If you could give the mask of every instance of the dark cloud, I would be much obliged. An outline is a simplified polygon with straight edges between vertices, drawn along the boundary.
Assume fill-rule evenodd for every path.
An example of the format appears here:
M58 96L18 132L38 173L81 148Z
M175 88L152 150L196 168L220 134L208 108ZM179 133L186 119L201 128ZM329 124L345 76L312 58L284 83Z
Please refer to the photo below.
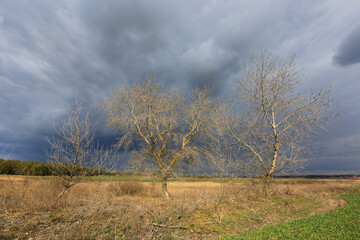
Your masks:
M333 58L334 63L344 67L358 63L360 63L360 24L359 24L344 38L338 47L336 52Z
M86 108L92 106L95 115L100 102L115 89L144 79L147 74L154 74L157 80L170 87L182 87L187 93L197 87L211 87L217 97L226 97L230 95L239 76L240 66L248 61L251 52L266 50L285 58L297 51L299 67L304 66L306 75L310 79L303 88L334 86L336 96L345 99L341 108L352 112L349 122L360 118L360 113L351 109L360 108L358 93L355 89L359 84L352 79L360 74L359 70L354 69L345 73L342 68L335 68L329 62L330 51L340 42L345 31L358 17L360 4L348 4L332 2L311 3L285 0L254 2L233 0L227 1L176 1L156 0L117 1L73 0L57 1L53 0L15 1L0 1L0 144L7 144L14 149L12 157L26 160L43 158L46 139L60 123L68 106L78 99L83 102ZM334 60L336 63L345 66L359 61L355 54L356 38L360 32L358 27L342 41ZM109 147L115 140L113 133L104 126L104 120L99 112L97 139ZM360 130L350 131L345 127L342 142L348 144L347 137L360 135ZM357 153L350 150L346 162L352 164ZM327 156L325 151L318 151L319 167L325 160L320 156ZM320 138L324 147L326 141ZM335 80L336 76L343 81Z

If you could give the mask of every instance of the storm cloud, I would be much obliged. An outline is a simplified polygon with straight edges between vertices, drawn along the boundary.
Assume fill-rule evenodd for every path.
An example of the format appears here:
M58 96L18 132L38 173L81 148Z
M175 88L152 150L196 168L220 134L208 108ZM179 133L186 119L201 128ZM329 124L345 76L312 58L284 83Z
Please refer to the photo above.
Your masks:
M360 63L360 24L352 30L342 41L340 45L339 45L336 53L333 58L334 63L344 67L358 63Z
M301 89L333 87L333 96L341 100L336 109L344 114L333 127L334 134L319 136L312 163L306 171L316 170L327 163L334 162L333 168L343 172L350 171L360 172L359 160L360 130L356 125L360 118L359 76L360 70L355 64L360 61L359 46L360 23L358 17L360 2L340 2L329 1L315 2L282 0L278 1L183 1L147 0L125 1L66 0L0 1L0 144L9 146L12 150L11 157L26 160L44 160L44 150L47 146L46 137L51 136L63 117L68 106L78 99L87 107L92 107L94 116L98 122L98 139L109 146L116 137L105 127L102 115L97 113L99 103L115 89L143 80L149 74L154 75L157 80L170 87L180 87L189 92L197 87L212 87L217 97L222 98L232 94L240 75L240 67L248 62L251 52L267 51L285 59L296 53L298 66L304 69L304 84ZM345 147L340 151L333 147L338 143ZM327 161L330 155L339 160ZM348 66L353 64L352 68L342 68L337 66Z

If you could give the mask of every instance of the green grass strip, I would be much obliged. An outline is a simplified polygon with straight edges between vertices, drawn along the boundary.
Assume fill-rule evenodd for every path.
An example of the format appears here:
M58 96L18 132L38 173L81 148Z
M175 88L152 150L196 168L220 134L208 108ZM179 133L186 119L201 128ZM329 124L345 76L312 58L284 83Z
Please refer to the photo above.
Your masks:
M250 232L244 235L240 235L224 238L228 240L233 239L273 239L271 240L280 239L360 239L360 188L357 188L341 196L348 204L346 207L333 211L329 213L316 215L309 218L297 220L281 224L270 226L254 232Z
M115 181L127 181L150 182L161 182L161 179L158 177L145 176L135 175L101 175L100 177L98 176L88 176L82 177L82 181L100 181L104 182ZM177 178L171 178L167 180L170 182L178 181L183 182L219 182L217 183L226 182L224 183L233 182L245 182L249 180L245 178L230 178L232 179L226 178L213 178L203 177L205 178L197 177L179 177ZM36 180L42 180L55 179L58 177L54 176L29 176L29 179Z

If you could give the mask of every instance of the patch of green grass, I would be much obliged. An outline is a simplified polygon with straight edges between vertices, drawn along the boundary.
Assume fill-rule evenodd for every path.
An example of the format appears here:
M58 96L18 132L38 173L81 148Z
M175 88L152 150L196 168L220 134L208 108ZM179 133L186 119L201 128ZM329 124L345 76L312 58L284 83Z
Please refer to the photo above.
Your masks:
M154 179L149 176L131 175L126 175L122 176L118 175L104 175L102 176L91 176L85 177L84 176L83 181L100 181L104 182L119 181L128 181L147 182L154 181ZM156 182L158 180L156 179L155 179Z
M360 239L360 188L357 188L342 196L343 199L347 201L348 205L345 207L326 214L320 214L309 218L297 220L277 225L267 227L258 231L250 232L244 235L240 235L224 238L228 240L237 239L313 239Z
M221 183L238 182L245 182L249 180L245 178L225 178L207 177L179 177L177 178L170 178L169 181L174 181L193 182L216 182Z
M99 181L103 182L120 181L132 181L145 182L156 181L160 181L160 179L153 178L148 176L132 175L121 176L117 175L102 175L100 176L86 176L82 178L82 181ZM29 179L36 180L43 180L56 179L59 177L55 176L29 176Z
M34 180L44 180L55 179L58 177L54 176L28 176L29 179Z
M13 232L15 232L19 230L19 227L17 226L14 226L10 227L10 230Z
M136 175L123 175L125 176L117 175L104 175L100 176L87 176L82 178L83 181L99 181L103 182L120 181L128 181L149 182L161 182L161 179L156 177ZM231 182L244 182L248 180L244 178L225 178L227 179L222 178L200 177L179 177L177 178L171 178L170 177L169 182L177 181L190 182L226 182L224 183ZM35 180L42 180L55 179L58 177L54 176L29 176L30 179Z
M66 222L64 221L66 220L61 217L55 217L51 219L51 222L57 224L55 223L59 223Z

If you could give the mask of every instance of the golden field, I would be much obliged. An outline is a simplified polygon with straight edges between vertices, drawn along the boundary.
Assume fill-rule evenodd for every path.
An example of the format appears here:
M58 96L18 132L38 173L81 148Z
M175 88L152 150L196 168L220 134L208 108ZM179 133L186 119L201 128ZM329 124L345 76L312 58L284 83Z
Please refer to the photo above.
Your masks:
M171 199L163 199L161 192L161 184L157 182L118 181L114 182L98 181L88 181L79 183L73 187L56 203L57 198L61 190L61 183L55 178L51 178L39 180L24 176L12 176L0 175L0 239L209 239L251 231L267 226L330 211L345 206L346 202L338 196L351 188L360 185L360 178L315 179L276 179L270 188L268 197L261 193L260 186L255 186L247 179L233 181L229 180L225 183L206 181L197 182L177 181L168 182L168 188L171 195Z

